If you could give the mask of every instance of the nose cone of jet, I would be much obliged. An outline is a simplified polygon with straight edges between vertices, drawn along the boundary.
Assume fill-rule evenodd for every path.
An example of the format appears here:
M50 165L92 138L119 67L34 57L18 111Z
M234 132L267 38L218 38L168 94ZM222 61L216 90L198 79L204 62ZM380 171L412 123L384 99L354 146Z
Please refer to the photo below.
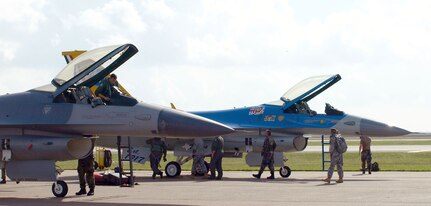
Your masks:
M385 124L378 122L366 119L361 119L360 124L360 133L364 135L375 136L385 137L386 136L400 136L410 134L410 132L401 128L397 127L389 126Z
M234 130L231 128L215 121L208 119L192 114L176 110L165 109L160 112L158 122L158 129L160 134L162 135L178 137L204 137L217 136L232 133Z

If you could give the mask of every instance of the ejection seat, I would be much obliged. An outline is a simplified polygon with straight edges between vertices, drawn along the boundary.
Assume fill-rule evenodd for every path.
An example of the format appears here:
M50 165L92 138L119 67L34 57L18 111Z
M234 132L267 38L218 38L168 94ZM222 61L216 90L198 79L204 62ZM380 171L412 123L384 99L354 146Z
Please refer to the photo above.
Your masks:
M80 102L83 104L91 104L91 105L93 108L99 105L104 105L104 104L100 97L95 97L92 92L91 89L86 86L81 86L78 91L77 89L77 94Z
M328 103L326 103L325 110L325 112L327 115L338 116L344 115L344 112L335 108Z

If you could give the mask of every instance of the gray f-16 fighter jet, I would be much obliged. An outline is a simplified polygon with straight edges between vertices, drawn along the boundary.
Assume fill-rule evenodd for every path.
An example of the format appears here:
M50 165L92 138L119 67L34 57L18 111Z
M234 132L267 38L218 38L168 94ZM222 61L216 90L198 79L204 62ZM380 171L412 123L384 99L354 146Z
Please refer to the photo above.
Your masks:
M232 129L214 121L188 113L164 107L141 103L129 96L118 95L112 97L112 104L107 105L99 98L95 97L89 88L99 82L139 51L132 43L118 46L109 46L88 51L72 61L52 80L51 84L15 94L8 94L0 96L0 153L1 157L0 168L6 167L8 177L15 181L55 181L52 188L55 196L65 196L67 192L67 184L63 181L57 181L56 161L68 160L84 158L92 152L94 145L94 137L113 136L136 136L150 138L154 137L179 138L211 137L231 133Z

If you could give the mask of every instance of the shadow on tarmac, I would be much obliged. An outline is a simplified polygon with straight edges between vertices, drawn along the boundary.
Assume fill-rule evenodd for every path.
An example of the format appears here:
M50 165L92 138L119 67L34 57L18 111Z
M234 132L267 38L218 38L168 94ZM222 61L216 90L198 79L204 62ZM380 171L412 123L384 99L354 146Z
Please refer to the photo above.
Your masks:
M290 183L288 182L297 183L321 182L322 182L321 178L301 178L303 179L295 178L283 178L279 177L275 179L271 180L266 179L266 177L262 177L261 179L257 179L251 176L246 178L225 177L221 180L208 180L208 176L197 177L190 175L184 175L179 177L173 178L169 178L165 177L162 179L159 178L153 179L150 177L136 177L135 180L139 183L155 182L159 183L178 182L186 181L193 182L227 182L231 181L238 182L251 182L274 183ZM362 180L354 179L345 179L345 181L365 182L386 181L392 181L385 179L360 179Z
M272 180L268 180L265 175L260 179L253 178L250 174L250 177L241 177L237 178L233 177L225 177L221 180L209 180L208 177L210 176L198 176L186 175L182 175L174 178L165 177L165 175L161 180L157 175L157 179L153 179L147 176L143 177L141 176L135 177L135 182L139 184L152 183L158 183L162 184L172 182L194 182L198 183L213 182L257 182L277 184L281 183L285 184L294 183L305 184L311 182L322 182L321 178L286 178L278 177ZM350 179L346 178L345 182L366 182L387 181L392 181L387 179ZM67 181L68 184L78 184L78 176L68 176L60 179ZM358 175L352 175L355 176L362 176L362 174ZM324 183L323 183L323 185L329 185ZM96 186L101 186L100 184Z
M62 200L67 199L76 198L74 197L57 198L53 197L53 198L32 199L12 198L0 198L0 205L9 206L15 205L26 206L55 206L59 205L70 206L111 206L130 206L145 205L166 206L170 206L172 205L166 204L146 204L138 203L134 204L130 203L106 203L84 202L65 202ZM174 204L177 205L179 204Z

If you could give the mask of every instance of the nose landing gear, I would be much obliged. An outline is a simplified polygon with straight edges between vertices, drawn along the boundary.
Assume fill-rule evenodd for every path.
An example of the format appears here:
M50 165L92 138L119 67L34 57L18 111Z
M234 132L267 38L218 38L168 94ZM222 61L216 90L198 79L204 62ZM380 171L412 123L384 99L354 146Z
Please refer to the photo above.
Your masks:
M65 197L68 192L68 188L67 183L61 180L57 180L57 181L53 183L52 188L52 190L53 194L57 197Z

